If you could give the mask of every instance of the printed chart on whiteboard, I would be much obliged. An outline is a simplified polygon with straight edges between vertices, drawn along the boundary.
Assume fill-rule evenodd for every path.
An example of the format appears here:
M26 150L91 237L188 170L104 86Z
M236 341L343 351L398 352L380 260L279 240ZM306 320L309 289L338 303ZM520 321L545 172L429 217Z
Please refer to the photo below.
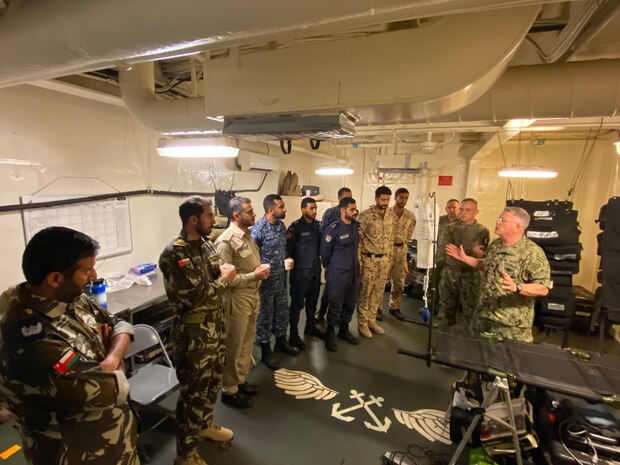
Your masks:
M124 197L118 197L113 199L94 201L64 206L50 207L23 211L23 223L26 242L30 240L32 236L42 229L52 226L65 226L82 232L96 239L100 243L99 257L106 257L132 251L132 241L128 199ZM22 203L35 203L59 200L64 200L71 197L47 196L22 196Z

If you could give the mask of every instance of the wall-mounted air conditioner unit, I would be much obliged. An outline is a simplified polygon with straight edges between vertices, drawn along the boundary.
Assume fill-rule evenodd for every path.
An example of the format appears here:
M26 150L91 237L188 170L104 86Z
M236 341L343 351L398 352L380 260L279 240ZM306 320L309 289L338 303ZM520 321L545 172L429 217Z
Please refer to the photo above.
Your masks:
M280 161L279 158L271 156L255 153L244 150L240 150L237 159L237 163L241 171L259 170L266 171L272 171L279 170Z

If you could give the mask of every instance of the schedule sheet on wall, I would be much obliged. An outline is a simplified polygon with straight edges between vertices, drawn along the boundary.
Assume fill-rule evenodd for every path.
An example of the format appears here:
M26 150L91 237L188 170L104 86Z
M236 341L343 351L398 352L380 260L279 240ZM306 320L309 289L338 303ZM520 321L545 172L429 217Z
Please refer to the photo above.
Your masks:
M47 227L54 226L63 226L77 230L90 236L99 242L100 246L98 257L112 256L132 251L132 238L128 199L124 196L111 199L92 201L82 203L25 210L22 215L26 242L30 240L34 234ZM65 200L72 197L46 196L23 196L21 199L23 204Z

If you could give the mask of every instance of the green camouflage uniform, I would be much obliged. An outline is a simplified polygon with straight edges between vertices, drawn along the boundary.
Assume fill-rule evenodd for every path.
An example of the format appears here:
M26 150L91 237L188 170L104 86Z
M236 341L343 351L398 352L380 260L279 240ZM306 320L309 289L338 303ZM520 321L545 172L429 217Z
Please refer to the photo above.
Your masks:
M390 310L400 309L404 288L405 281L408 271L407 255L408 251L408 244L411 239L416 223L415 215L410 211L405 208L402 214L399 218L392 210L394 217L394 232L392 254L392 259L390 266L391 291L389 305Z
M437 228L437 243L435 251L435 266L434 270L431 270L430 277L431 280L429 284L434 286L438 295L439 291L442 271L444 266L446 254L445 253L445 240L443 237L449 225L459 220L456 220L451 223L447 215L443 215L439 217ZM429 305L432 305L432 292L429 288ZM437 303L439 306L439 298L437 298Z
M176 310L176 316L172 339L177 376L180 383L180 393L177 405L176 419L178 428L177 439L177 454L187 457L196 451L198 432L211 426L213 421L213 408L221 389L223 368L225 361L225 334L222 297L228 287L229 282L221 277L219 267L222 263L212 243L205 239L193 240L182 230L180 235L166 246L159 259L159 266L163 274L166 292L169 300Z
M72 305L29 294L24 283L5 291L0 298L0 391L7 398L11 411L15 414L17 426L23 442L24 453L29 463L45 465L95 464L100 465L139 464L136 448L137 436L137 424L127 400L129 386L123 371L103 372L100 365L107 353L102 340L101 325L106 324L112 328L112 336L134 333L129 323L116 319L82 294Z
M393 246L393 235L394 215L390 208L386 209L383 218L378 214L374 206L360 213L358 217L360 225L360 248L362 268L358 307L358 324L375 324L377 311L382 306L383 296L390 266L391 254Z
M529 239L522 237L517 243L505 247L500 238L492 241L488 248L483 268L478 306L479 330L494 333L508 339L513 339L524 342L532 342L532 334L531 329L534 318L534 308L535 298L530 298L514 293L504 291L501 287L502 280L500 270L506 271L516 283L538 283L550 289L550 267L543 250Z
M474 314L478 297L478 292L480 281L480 274L474 269L450 256L446 256L439 289L440 302L445 311L446 317L449 322L457 322L457 314L462 314L464 327L468 328ZM477 246L486 247L489 242L489 232L487 228L476 222L468 225L458 221L447 226L441 240L440 246L443 250L447 244L462 245L467 255L472 255L473 248Z

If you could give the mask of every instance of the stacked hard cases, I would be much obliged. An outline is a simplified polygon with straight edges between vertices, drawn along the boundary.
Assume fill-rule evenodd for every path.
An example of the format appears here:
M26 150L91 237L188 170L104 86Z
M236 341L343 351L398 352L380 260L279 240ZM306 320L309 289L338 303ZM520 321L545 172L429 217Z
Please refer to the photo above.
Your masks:
M563 346L567 345L568 330L571 324L575 309L576 300L572 288L572 276L579 272L579 263L581 256L582 246L579 240L580 231L577 219L577 211L573 210L573 203L569 201L552 200L546 201L528 201L520 199L508 201L506 205L524 208L530 215L530 225L524 235L541 247L544 251L550 264L553 286L547 297L537 301L536 308L536 324L542 328L553 329L562 329L566 331Z
M600 267L600 271L598 275L598 279L601 284L601 288L597 291L596 295L600 295L601 303L605 313L603 316L611 321L620 323L620 197L613 197L601 209L599 216L599 226L602 231L598 236L598 253L601 257ZM601 332L605 329L601 328Z

